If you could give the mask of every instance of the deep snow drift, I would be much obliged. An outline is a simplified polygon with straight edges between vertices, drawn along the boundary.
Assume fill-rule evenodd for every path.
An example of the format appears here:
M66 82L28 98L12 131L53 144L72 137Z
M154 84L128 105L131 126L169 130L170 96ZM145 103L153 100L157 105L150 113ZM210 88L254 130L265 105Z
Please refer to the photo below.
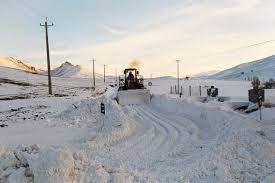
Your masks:
M26 139L25 145L7 145L15 142L9 139L3 139L2 133L0 139L8 144L5 146L0 146L0 182L84 182L98 182L96 176L100 177L100 173L96 172L85 172L91 169L96 169L97 163L89 157L91 152L104 146L112 144L130 135L132 130L134 129L128 121L126 116L122 112L116 102L104 96L96 99L87 99L73 105L66 110L56 115L48 115L47 120L42 120L39 126L31 126L27 124L35 124L37 120L30 120L26 122L26 128L31 127L31 130L38 131L37 137L45 135L46 140L42 138L36 140L36 144L30 145L33 141L28 134L21 133L21 140ZM99 104L103 99L108 105L109 112L114 114L105 118L103 115L98 112ZM15 126L19 127L18 121L13 124L7 123L11 126ZM46 134L43 133L43 129L49 129ZM48 139L47 135L54 137ZM33 135L36 133L28 131ZM60 136L61 132L65 136ZM104 119L107 122L103 123ZM60 130L54 130L58 128ZM56 141L60 143L58 145ZM115 179L117 177L113 175ZM75 131L81 132L76 133Z

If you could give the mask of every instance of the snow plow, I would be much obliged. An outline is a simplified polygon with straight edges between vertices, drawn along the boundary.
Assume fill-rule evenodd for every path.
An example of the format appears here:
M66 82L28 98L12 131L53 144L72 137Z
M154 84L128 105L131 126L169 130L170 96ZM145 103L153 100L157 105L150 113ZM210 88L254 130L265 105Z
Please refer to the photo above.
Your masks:
M122 105L137 105L146 104L150 102L151 98L150 90L149 90L144 87L143 80L144 80L142 76L140 75L138 70L134 68L129 68L124 70L124 74L125 75L119 76L119 86L117 98L119 104Z

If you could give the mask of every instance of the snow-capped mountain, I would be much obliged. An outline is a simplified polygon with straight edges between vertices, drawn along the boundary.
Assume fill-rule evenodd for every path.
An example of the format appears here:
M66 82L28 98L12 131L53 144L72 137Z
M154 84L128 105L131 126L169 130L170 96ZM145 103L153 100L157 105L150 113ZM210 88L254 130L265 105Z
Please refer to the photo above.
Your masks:
M69 77L78 76L81 70L81 67L78 65L75 66L69 62L64 62L66 63L60 64L62 65L56 68L51 71L52 76L59 77Z
M16 69L18 70L22 70L28 72L37 73L41 71L41 70L34 66L24 61L16 59L12 57L0 56L0 67L6 67Z
M234 67L220 72L210 76L206 78L210 79L215 79L234 80L243 80L256 76L260 78L262 80L267 80L271 78L275 78L275 55L262 59L238 65Z
M91 76L91 73L89 73L88 69L82 68L82 67L78 65L74 65L71 63L67 61L63 63L58 67L52 70L51 71L51 75L55 77L73 77L86 78ZM96 78L101 78L102 76L100 74L96 74ZM47 75L47 71L45 71L40 74Z

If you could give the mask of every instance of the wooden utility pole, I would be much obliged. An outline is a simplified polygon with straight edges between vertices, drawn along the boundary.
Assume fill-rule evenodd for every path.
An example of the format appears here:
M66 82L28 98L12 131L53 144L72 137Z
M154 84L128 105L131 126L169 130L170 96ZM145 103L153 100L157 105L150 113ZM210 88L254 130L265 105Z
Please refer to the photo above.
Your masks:
M117 84L118 79L117 74L117 68L115 68L115 74L116 80L115 80Z
M48 77L48 82L49 94L52 95L52 89L51 74L50 59L49 43L48 36L48 28L49 26L53 26L53 22L52 24L48 24L48 21L46 16L46 20L44 25L40 23L40 27L41 26L45 27L46 39L46 47L47 57L47 61Z
M180 93L179 90L180 92L179 85L180 81L179 80L179 64L180 60L176 60L177 64L177 91L178 95Z
M92 60L93 64L93 89L95 90L96 83L95 82L95 59Z
M104 84L106 82L105 77L105 73L106 67L105 69L106 65L104 63Z

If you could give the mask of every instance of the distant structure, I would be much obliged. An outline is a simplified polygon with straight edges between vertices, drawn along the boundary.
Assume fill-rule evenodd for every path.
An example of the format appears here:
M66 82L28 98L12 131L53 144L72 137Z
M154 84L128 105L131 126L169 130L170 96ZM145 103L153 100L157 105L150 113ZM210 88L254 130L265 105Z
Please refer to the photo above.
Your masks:
M260 100L263 101L265 100L265 95L264 88L259 85L261 85L260 81L258 77L253 77L252 82L253 89L251 89L247 92L249 92L249 101L255 103L260 103Z
M212 86L208 89L207 90L207 95L211 97L218 97L218 88L216 88L213 86Z

